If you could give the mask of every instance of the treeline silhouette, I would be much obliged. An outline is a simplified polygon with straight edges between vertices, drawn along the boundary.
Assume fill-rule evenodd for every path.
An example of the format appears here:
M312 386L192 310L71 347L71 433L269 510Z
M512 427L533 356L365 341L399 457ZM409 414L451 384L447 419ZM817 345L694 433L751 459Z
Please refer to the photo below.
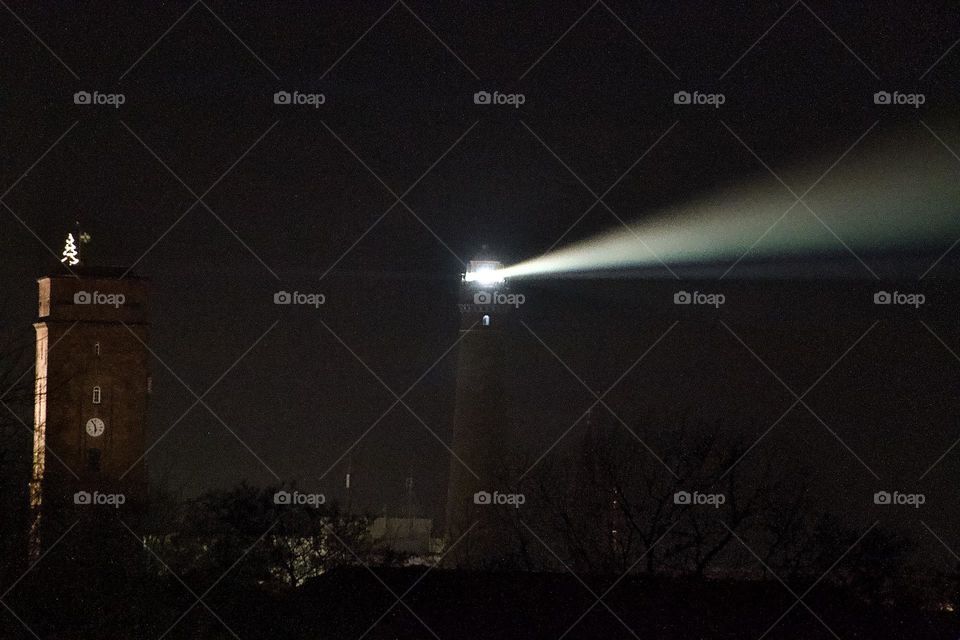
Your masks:
M912 566L908 539L881 526L860 531L817 509L806 485L804 469L782 464L734 465L750 443L715 425L696 424L672 430L629 431L593 423L572 454L538 461L529 455L504 464L500 488L527 496L522 508L495 507L504 545L497 557L476 557L451 568L443 559L448 548L422 559L394 553L369 539L369 517L346 513L337 505L277 504L275 492L296 487L255 487L244 484L186 502L157 491L146 514L108 507L88 508L60 523L68 532L32 566L23 555L5 557L1 626L3 638L302 638L537 638L700 637L725 638L801 637L956 638L960 627L960 572L937 574ZM725 496L722 506L676 502L677 490Z

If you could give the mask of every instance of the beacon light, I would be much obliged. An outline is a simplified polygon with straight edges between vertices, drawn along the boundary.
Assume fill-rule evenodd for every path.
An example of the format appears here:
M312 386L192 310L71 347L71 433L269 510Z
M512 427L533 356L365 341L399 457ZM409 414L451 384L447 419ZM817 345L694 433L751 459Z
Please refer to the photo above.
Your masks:
M466 272L463 277L465 282L474 282L481 286L488 286L502 283L506 280L503 276L502 263L491 260L471 260L468 264Z

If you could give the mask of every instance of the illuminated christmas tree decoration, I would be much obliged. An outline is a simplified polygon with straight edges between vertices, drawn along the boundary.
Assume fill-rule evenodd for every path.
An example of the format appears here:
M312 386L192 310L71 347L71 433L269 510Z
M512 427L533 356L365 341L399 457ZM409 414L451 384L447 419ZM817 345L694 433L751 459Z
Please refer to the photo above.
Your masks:
M72 233L68 233L68 234L63 252L61 262L65 263L69 266L76 266L79 262L77 247Z

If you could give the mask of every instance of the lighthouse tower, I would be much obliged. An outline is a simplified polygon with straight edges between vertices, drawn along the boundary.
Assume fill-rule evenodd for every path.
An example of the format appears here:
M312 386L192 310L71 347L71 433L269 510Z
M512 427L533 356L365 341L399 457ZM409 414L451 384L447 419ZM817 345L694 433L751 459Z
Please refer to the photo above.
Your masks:
M470 261L461 286L459 306L461 319L454 420L454 431L446 510L447 544L460 540L447 557L453 566L487 567L501 565L504 545L498 543L503 537L502 515L497 512L503 508L486 502L486 495L505 491L504 482L509 450L509 430L507 424L506 398L508 393L504 380L516 318L516 306L505 302L511 298L507 283L498 273L502 263L483 257Z

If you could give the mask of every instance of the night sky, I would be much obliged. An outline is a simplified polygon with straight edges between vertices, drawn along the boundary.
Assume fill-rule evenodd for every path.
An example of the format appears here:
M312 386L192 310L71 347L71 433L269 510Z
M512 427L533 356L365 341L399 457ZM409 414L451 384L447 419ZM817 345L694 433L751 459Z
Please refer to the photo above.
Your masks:
M440 519L449 463L456 364L458 328L457 294L463 263L487 245L508 264L616 227L618 217L630 221L728 185L777 183L757 157L776 173L799 167L811 183L869 129L857 154L884 139L907 136L933 157L960 151L957 87L960 75L960 13L946 5L771 3L564 3L473 2L442 6L408 3L164 3L159 6L11 3L0 11L0 201L0 324L4 339L30 334L36 311L36 277L56 270L63 239L76 223L93 237L84 257L91 264L130 266L152 281L153 388L148 461L152 479L192 494L246 480L256 485L289 480L339 496L348 457L352 457L359 501L370 510L399 510L406 476L411 475L423 514ZM922 519L957 549L955 480L960 472L960 448L919 479L957 439L960 378L956 249L925 273L955 240L915 247L904 254L862 256L883 278L925 290L931 303L919 313L880 312L868 302L878 283L847 254L811 257L809 270L757 281L749 258L729 273L723 314L682 315L670 302L677 281L655 268L618 279L548 279L523 284L527 331L510 372L517 444L542 452L581 415L603 393L678 319L677 327L611 391L606 401L628 425L691 416L762 434L791 404L800 393L828 427L797 405L749 456L806 462L829 505L865 526L874 519L869 496L879 489L924 490L929 497ZM276 307L274 291L323 292L323 307ZM923 107L874 105L873 93L882 90L925 94ZM725 94L720 109L673 104L680 90ZM79 90L124 94L123 106L74 105L73 94ZM524 94L523 106L473 104L475 91ZM276 91L325 94L321 106L273 104ZM819 282L810 275L833 260L845 277ZM343 453L416 381L399 404L344 458ZM926 534L914 513L904 522L921 540ZM930 557L952 560L941 546Z

